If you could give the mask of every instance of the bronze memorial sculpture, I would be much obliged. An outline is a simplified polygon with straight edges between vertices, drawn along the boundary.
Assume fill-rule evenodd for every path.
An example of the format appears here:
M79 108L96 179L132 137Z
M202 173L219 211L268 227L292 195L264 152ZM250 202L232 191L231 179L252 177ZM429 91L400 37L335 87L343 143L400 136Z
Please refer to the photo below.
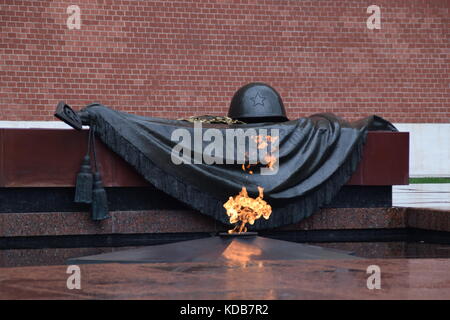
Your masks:
M390 123L376 116L369 117L355 123L349 123L331 114L319 114L290 121L287 117L281 97L272 87L262 83L251 83L238 90L232 99L227 117L199 116L176 120L143 117L116 111L97 103L89 105L78 113L62 102L58 106L56 116L78 130L84 125L90 125L88 149L78 176L75 201L92 202L92 216L95 221L107 218L107 208L95 153L94 134L100 138L106 145L130 164L149 182L159 189L197 210L222 222L235 224L234 229L215 237L147 247L71 259L67 263L87 263L136 262L143 263L205 261L216 261L245 264L254 260L281 259L356 259L347 252L259 237L256 233L246 231L272 228L294 223L309 216L320 207L331 201L355 170L361 157L362 150L368 130L397 130ZM91 149L94 156L95 176L91 174L90 157ZM233 135L231 140L219 141L230 136L230 131ZM253 144L253 148L244 148Z
M250 198L257 196L261 187L264 191L264 200L270 204L272 212L270 219L259 219L248 227L253 230L267 229L295 223L309 216L319 208L329 203L354 172L360 160L368 130L380 130L397 131L392 124L378 116L371 116L356 122L350 123L330 113L319 114L288 121L281 96L271 87L262 83L251 83L238 90L231 101L228 117L204 116L186 120L176 120L138 116L117 111L98 103L90 104L77 113L62 101L58 104L56 116L78 130L84 125L89 125L93 134L127 162L152 185L193 208L226 224L230 223L223 206L228 198L238 194L244 186ZM99 169L90 179L89 174L90 154L84 159L77 190L77 201L93 202L93 219L106 219L107 213ZM261 159L251 162L252 155L240 148L239 142L231 147L224 140L223 149L211 152L212 136L216 139L227 136L230 132L242 134L247 139L245 146L254 140L258 150L272 148L273 155L269 151ZM86 192L85 186L93 186L94 200ZM95 159L95 145L90 137L89 148ZM231 161L233 156L242 162ZM174 155L174 150L181 153ZM186 135L194 139L189 140Z

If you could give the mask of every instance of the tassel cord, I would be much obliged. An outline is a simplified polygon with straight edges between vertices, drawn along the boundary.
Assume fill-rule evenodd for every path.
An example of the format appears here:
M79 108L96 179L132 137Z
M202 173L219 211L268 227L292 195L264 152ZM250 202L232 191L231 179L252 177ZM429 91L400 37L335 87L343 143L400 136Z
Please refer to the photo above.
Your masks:
M95 173L99 172L99 168L97 154L96 150L95 135L94 136L95 127L92 126L95 126L91 124L91 129L89 130L93 133L90 133L90 138L92 145L92 150L94 161L94 163Z
M95 141L95 125L91 124L91 131L92 151L94 159L94 166L95 170L94 177L94 185L92 207L92 216L93 220L101 220L109 218L108 211L107 195L102 183L100 169L99 159L97 153L97 149Z
M93 131L92 127L90 125L88 135L88 139L87 154L85 155L90 156L91 152L92 135L92 131Z
M91 159L90 155L91 151L91 129L89 129L88 135L88 139L86 155L84 156L79 173L77 175L75 186L75 190L74 203L81 203L92 204L92 199L93 177L91 166Z

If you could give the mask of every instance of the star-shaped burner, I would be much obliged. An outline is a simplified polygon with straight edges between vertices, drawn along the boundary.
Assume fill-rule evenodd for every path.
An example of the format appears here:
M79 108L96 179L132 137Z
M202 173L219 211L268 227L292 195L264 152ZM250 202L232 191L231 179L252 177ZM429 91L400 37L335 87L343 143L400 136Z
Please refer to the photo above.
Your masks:
M256 233L251 232L240 234L221 234L217 236L200 239L167 244L150 246L134 249L70 259L66 263L71 264L126 263L172 263L195 262L221 262L229 264L246 264L254 261L269 260L308 260L327 259L331 260L340 259L359 259L348 252L339 250L325 248L256 236Z

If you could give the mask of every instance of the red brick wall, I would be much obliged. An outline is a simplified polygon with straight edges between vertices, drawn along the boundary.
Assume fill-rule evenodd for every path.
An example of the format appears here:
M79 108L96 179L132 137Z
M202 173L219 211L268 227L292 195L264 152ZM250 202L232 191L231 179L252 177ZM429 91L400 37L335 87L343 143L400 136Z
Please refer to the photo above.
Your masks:
M236 89L248 82L261 81L269 83L282 94L290 118L326 111L333 112L352 120L371 114L377 114L395 122L450 122L450 1L360 0L349 1L253 0L166 0L126 1L119 0L23 1L3 0L0 4L0 120L51 120L57 102L62 99L77 109L91 102L97 101L118 109L145 115L173 118L197 114L225 114L230 100ZM66 8L74 3L81 8L81 30L69 30L66 24L67 17ZM381 6L381 30L369 30L366 25L368 6L373 4Z

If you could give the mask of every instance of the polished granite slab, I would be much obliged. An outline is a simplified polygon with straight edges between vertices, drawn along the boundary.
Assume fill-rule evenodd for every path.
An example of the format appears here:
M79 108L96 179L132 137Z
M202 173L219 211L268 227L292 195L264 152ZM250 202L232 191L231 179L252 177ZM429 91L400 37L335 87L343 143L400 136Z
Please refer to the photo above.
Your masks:
M0 213L0 237L20 237L69 235L110 234L166 233L183 232L222 232L230 229L230 225L225 225L209 217L192 210L148 210L144 211L120 211L110 212L111 219L99 221L93 221L88 212L68 212L60 213L56 212L40 213ZM377 228L404 228L406 219L404 208L324 208L299 223L278 228L280 230L358 229Z
M69 290L66 285L68 277L67 266L55 266L4 268L0 270L0 299L235 299L429 299L450 299L450 259L400 259L328 260L255 261L236 258L225 262L208 262L186 263L81 265L81 290ZM381 273L381 290L367 288L367 268L371 265L379 266Z
M352 252L355 256L368 259L418 259L443 258L450 259L450 244L416 242L394 241L392 242L348 242L318 243L309 243L307 244L328 248ZM14 249L0 250L0 268L6 268L32 266L44 266L65 264L70 259L78 257L102 254L138 248L139 247L99 247L83 248L52 248L30 249Z
M0 237L19 237L71 235L106 234L170 233L175 232L218 232L226 230L230 227L192 210L157 210L125 211L115 211L110 213L111 218L100 222L92 221L88 212L62 212L0 213ZM326 230L349 229L366 229L415 228L442 231L450 231L450 184L418 184L406 186L393 186L393 208L324 208L319 210L310 217L296 224L282 227L277 230Z
M111 218L101 221L92 221L89 214L81 212L65 213L0 213L0 237L28 237L41 236L119 234L137 234L189 232L210 232L215 233L228 230L230 227L194 211L168 210L149 210L145 211L118 211L110 213ZM324 208L298 223L278 228L276 230L339 230L362 229L378 229L415 228L442 231L450 231L450 210L440 210L424 208L404 208L394 207L392 208Z
M257 234L250 233L228 235L228 234L200 239L150 246L145 246L140 248L116 251L109 253L72 258L68 260L67 264L123 263L174 263L197 262L208 262L221 261L226 263L230 261L239 260L251 261L274 260L306 260L329 259L359 259L350 252L335 249L296 243L257 236Z

